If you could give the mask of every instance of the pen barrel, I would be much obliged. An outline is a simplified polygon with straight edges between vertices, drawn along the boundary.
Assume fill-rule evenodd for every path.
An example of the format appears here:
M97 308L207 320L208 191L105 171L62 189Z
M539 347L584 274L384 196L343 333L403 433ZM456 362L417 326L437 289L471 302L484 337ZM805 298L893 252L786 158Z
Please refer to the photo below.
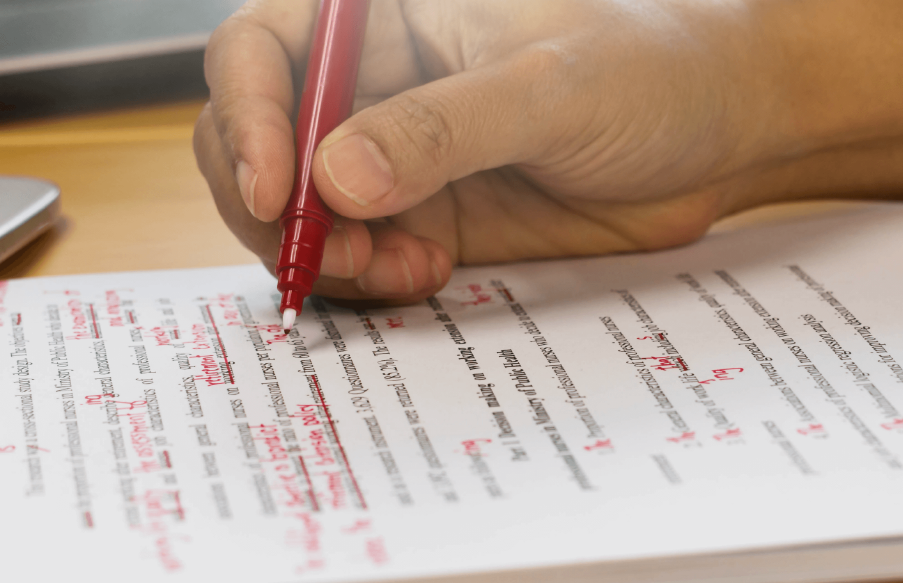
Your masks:
M333 213L322 201L315 187L311 173L312 161L317 147L324 137L345 120L351 114L370 0L322 0L317 21L299 111L296 135L297 162L292 193L281 219L283 238L277 265L278 289L283 292L283 307L291 307L300 310L300 301L311 292L312 286L318 277L325 240L333 226ZM291 297L303 294L296 304L286 302L286 291L291 291Z

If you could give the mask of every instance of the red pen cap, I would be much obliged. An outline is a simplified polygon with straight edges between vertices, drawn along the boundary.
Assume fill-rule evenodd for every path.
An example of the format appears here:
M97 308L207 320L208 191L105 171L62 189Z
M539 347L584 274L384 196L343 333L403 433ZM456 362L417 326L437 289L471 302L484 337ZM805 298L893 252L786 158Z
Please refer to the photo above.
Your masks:
M296 137L297 162L293 189L287 206L281 218L283 237L277 261L278 289L283 295L280 309L292 308L299 312L304 298L310 295L320 270L326 238L333 229L332 211L324 205L315 187L311 174L312 160L317 147L324 137L348 117L352 109L369 4L369 0L323 0L320 8L299 109Z

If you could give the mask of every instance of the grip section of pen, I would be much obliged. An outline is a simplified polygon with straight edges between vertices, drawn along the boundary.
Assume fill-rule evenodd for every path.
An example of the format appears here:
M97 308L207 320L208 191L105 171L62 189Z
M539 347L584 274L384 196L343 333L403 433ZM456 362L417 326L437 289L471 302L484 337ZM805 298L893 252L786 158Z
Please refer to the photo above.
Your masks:
M277 263L278 288L283 294L281 309L292 308L300 313L303 299L309 295L319 275L326 238L333 228L333 214L323 203L314 185L311 173L312 160L317 147L324 137L346 119L351 113L369 6L369 0L322 0L320 8L299 109L296 137L297 162L293 190L281 220L283 236Z
M277 289L282 293L280 312L284 312L285 308L292 308L299 312L304 299L312 293L313 286L319 275L326 238L332 229L333 223L331 217L311 213L299 214L282 219L284 230L277 263L278 277Z

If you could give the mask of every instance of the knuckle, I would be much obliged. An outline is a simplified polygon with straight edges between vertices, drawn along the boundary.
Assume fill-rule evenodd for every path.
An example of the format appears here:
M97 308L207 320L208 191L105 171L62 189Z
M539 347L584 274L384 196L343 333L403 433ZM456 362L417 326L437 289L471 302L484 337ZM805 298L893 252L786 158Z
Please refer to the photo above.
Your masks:
M212 140L217 134L213 125L213 121L209 101L197 119L194 130L192 142L193 148L198 166L202 174L206 175L208 158Z
M210 86L215 76L215 70L220 60L222 54L233 40L236 27L240 25L236 20L236 15L232 15L223 22L211 33L206 46L204 54L204 67L205 79Z
M221 48L222 43L228 42L230 36L230 32L233 27L232 19L235 16L231 16L226 20L218 25L211 34L206 45L205 56L205 61L209 62L210 58L216 55L217 50Z
M398 130L406 135L408 139L416 145L422 153L435 163L440 163L450 153L454 140L452 118L452 110L437 99L426 99L411 95L403 95L393 102L394 111L387 118L395 121Z
M205 79L212 93L219 90L219 85L223 77L228 78L233 69L236 55L242 53L248 45L252 43L260 26L254 20L252 14L243 8L231 15L212 32L207 42L204 54L203 66Z

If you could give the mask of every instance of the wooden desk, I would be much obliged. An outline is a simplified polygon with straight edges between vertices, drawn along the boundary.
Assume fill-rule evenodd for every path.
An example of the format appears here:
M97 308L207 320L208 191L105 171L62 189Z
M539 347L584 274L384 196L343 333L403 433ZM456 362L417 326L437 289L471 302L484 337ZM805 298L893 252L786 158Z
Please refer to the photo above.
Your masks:
M0 278L96 272L196 267L252 263L258 260L237 241L220 219L206 184L195 164L191 143L194 122L204 103L200 101L46 121L0 126L0 174L35 176L56 182L62 190L62 217L55 228L0 266Z

